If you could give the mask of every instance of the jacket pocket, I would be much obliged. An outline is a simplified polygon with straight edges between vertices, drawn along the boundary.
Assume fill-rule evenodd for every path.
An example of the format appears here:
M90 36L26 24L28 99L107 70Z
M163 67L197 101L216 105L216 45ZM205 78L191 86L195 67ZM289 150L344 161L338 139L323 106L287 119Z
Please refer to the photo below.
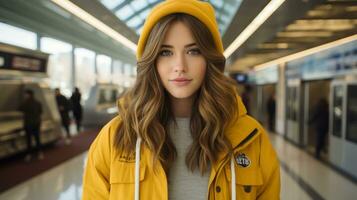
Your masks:
M258 167L249 167L245 168L236 166L235 168L236 178L236 190L237 200L249 200L253 199L255 200L257 196L257 189L261 186L263 185L263 181L261 169ZM225 171L226 173L226 177L229 183L231 183L231 171L229 167L227 167ZM230 184L229 187L231 187Z
M110 195L109 200L126 199L134 199L135 181L135 163L122 162L118 161L114 161L111 165L110 172ZM146 168L141 162L140 169L140 186L143 181L144 181L146 172Z
M135 180L135 163L130 163L124 162L116 161L112 163L110 171L110 184L134 184ZM140 182L144 180L146 171L146 167L141 162L140 167L140 179L139 177Z

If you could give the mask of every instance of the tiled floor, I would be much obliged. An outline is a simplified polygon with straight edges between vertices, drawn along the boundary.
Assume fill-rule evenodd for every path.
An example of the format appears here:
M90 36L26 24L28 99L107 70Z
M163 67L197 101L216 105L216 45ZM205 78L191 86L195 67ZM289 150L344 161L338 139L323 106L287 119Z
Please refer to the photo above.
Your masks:
M330 200L349 200L356 199L357 195L357 185L325 165L315 159L304 151L301 150L287 142L281 137L276 135L271 135L271 140L278 154L280 160L295 174L318 193L323 199Z
M85 161L87 153L84 153L60 165L17 186L7 191L0 195L0 200L80 200L82 192L81 188L82 186L82 175Z
M275 148L282 163L281 172L281 200L308 200L312 199L341 200L349 200L356 199L357 193L357 185L342 176L320 162L316 160L305 152L286 142L283 138L276 135L271 135L271 140ZM86 152L42 174L7 191L0 195L0 200L76 200L81 198L82 175L86 156Z

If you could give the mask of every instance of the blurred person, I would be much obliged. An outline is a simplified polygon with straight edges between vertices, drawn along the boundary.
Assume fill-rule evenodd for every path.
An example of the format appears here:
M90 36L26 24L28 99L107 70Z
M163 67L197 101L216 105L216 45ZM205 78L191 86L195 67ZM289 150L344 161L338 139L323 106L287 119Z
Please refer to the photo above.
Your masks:
M81 94L78 87L75 87L75 88L70 99L71 101L73 115L75 119L77 130L78 134L79 133L81 128L82 114L83 110L82 112L81 98Z
M269 98L266 105L268 118L268 127L269 131L274 132L275 130L275 125L276 109L276 98L274 92Z
M224 75L225 61L222 44L213 8L208 2L195 0L168 0L156 5L146 19L138 44L137 53L137 78L133 88L120 99L118 116L113 119L102 129L90 148L83 181L83 200L94 199L152 199L156 200L179 199L205 200L220 199L241 199L278 200L280 195L280 180L278 159L265 131L254 119L248 116L240 97L236 94L235 81Z
M249 85L245 85L244 88L244 90L241 96L243 103L244 104L247 111L247 114L251 114L250 111L250 102L251 86Z
M65 142L67 145L71 143L71 139L69 127L70 123L70 118L69 114L70 110L70 103L68 99L63 95L61 93L59 88L56 88L55 90L55 94L57 106L60 114L62 125L64 128L66 132L66 135Z
M25 161L29 162L31 159L31 154L36 151L38 159L41 160L44 158L43 152L41 150L40 132L41 124L42 105L41 104L34 96L34 91L30 89L26 89L24 93L24 100L20 106L20 111L24 112L23 113L23 124L26 135L27 143L27 154L25 157ZM34 149L32 146L32 137L36 138L35 139L36 145Z
M325 98L321 98L317 103L311 118L309 121L310 124L314 124L316 135L315 158L320 159L321 153L321 151L325 148L325 144L327 133L328 135L329 121L329 106L327 101Z

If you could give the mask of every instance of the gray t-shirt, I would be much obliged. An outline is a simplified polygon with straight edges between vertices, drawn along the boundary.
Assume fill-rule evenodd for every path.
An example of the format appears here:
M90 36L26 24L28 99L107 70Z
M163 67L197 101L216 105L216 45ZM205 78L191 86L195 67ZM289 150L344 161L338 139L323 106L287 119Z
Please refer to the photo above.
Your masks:
M189 122L189 118L176 118L177 126L176 128L173 122L170 126L170 134L177 151L177 158L170 169L169 173L168 184L168 190L169 200L203 200L207 199L208 185L209 177L209 173L205 173L202 177L198 169L192 173L187 167L185 163L185 157L188 151L189 146L192 142L192 138L190 133Z

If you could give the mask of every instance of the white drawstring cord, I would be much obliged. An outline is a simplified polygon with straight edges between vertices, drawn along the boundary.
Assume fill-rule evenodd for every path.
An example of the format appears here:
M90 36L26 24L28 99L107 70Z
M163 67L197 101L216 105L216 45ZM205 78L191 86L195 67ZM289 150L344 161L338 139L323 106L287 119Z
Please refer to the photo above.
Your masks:
M139 183L140 179L140 156L141 142L141 138L139 137L136 142L136 149L135 166L135 191L134 198L135 200L139 200L139 195L140 187Z
M138 138L136 144L136 148L135 167L135 194L134 198L135 200L139 200L139 193L140 189L139 185L140 177L140 156L141 142L141 138ZM236 200L236 183L235 166L234 162L235 162L234 156L232 156L230 166L231 164L231 194L232 200Z
M232 199L231 197L232 200L236 200L236 180L235 169L235 165L234 161L235 163L234 155L232 155L231 160L231 164L230 162L231 168L231 195Z

